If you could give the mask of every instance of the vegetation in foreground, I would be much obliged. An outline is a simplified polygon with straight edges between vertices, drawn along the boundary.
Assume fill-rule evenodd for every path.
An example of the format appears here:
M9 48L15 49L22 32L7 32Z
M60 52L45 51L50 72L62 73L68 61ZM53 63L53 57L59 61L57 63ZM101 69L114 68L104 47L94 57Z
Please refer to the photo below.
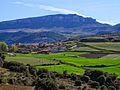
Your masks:
M0 63L1 65L1 69L4 68L5 68L10 71L6 71L7 73L8 74L1 73L0 76L0 84L15 85L30 86L35 87L35 90L66 90L64 89L73 90L87 90L85 89L94 90L107 90L105 89L112 90L119 90L120 88L120 81L115 74L111 74L105 73L101 71L91 70L86 70L84 74L83 75L69 74L68 74L66 70L62 73L64 74L59 74L55 72L51 72L45 69L37 69L30 65L25 65L21 63L15 62L4 62L4 58L1 56L5 56L1 54L0 53L1 60L0 58L0 62L2 59L3 63Z

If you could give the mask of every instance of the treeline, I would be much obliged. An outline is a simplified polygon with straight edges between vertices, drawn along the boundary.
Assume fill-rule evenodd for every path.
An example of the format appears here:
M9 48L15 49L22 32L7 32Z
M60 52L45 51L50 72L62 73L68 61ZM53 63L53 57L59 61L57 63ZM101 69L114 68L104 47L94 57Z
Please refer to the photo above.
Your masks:
M17 50L17 49L16 45L8 45L4 42L0 42L0 51L1 53L12 52L16 52Z

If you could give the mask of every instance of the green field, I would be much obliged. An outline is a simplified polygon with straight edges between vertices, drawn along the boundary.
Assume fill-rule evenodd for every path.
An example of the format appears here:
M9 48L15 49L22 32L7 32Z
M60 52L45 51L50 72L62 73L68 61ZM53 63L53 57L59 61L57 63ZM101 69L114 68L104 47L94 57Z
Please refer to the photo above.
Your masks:
M97 42L93 43L95 42L91 43L85 43L85 44L99 48L103 49L110 50L120 51L120 42L103 42L95 43Z
M93 48L87 47L77 47L71 50L74 51L100 51L98 50Z
M97 59L93 59L92 57L92 59L88 58L80 57L81 56L79 55L84 53L76 52L62 52L62 53L48 54L18 54L17 57L31 57L45 59L53 60L53 59L57 60L61 60L61 61L73 64L80 66L85 66L83 65L87 66L102 65L100 64L109 65L113 65L120 64L120 59L119 58L114 60L113 58L112 60L112 58L108 60L107 58L103 59L101 58Z
M45 68L51 71L55 71L61 73L63 73L64 70L67 70L69 74L72 73L79 74L83 74L84 70L82 67L87 66L88 66L105 65L109 67L95 68L93 69L97 70L99 70L110 73L114 73L118 75L120 78L120 67L119 69L120 63L120 54L109 54L100 58L87 58L79 56L82 54L86 54L88 52L63 52L59 53L43 54L18 54L14 57L10 57L8 56L6 57L6 61L14 61L21 62L25 64L37 65L37 68ZM102 47L106 49L110 49L119 50L118 48L120 47L119 45L120 43L118 43L114 44L116 43L85 43L91 45L95 45L97 47L102 48ZM65 64L46 66L40 66L43 64L55 64L59 62L60 61L61 61ZM74 65L76 66L71 66L71 64ZM111 48L108 45L110 44ZM92 69L94 68L92 68L90 68Z
M63 73L63 71L67 70L68 74L74 73L72 74L78 74L82 75L84 73L84 69L78 68L71 66L63 64L59 65L55 65L49 66L36 66L36 68L44 68L49 70L50 71L55 71L59 73Z
M104 68L91 68L91 69L105 71L103 72L108 72L109 73L118 75L120 79L120 68L118 67L106 67Z
M26 64L35 65L49 64L57 64L59 62L55 61L54 61L46 59L39 58L31 57L25 57L27 56L21 57L22 56L11 57L7 56L6 59L6 61L15 61Z

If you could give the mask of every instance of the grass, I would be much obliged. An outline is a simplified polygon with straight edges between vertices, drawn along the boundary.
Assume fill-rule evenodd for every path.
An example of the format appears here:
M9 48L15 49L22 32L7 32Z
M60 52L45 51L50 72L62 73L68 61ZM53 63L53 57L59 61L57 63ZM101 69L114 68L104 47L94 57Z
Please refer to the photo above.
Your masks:
M6 61L14 61L26 64L35 65L48 64L55 64L59 62L49 60L47 59L43 59L31 57L21 57L17 56L15 57L11 57L7 56L6 59Z
M104 59L115 59L113 60L117 59L120 59L120 54L110 54L101 58Z
M73 49L71 50L73 51L99 51L99 50L88 47L77 47Z
M94 42L96 43L85 43L85 44L93 46L99 48L103 49L110 50L120 51L120 42L102 42L98 43Z
M62 53L46 54L17 54L16 57L7 57L6 60L9 61L16 61L21 62L27 64L36 65L40 65L42 63L57 63L52 59L59 60L60 60L67 63L73 64L79 66L89 66L102 65L102 64L107 66L110 65L116 65L120 64L120 58L118 54L116 59L116 54L110 54L108 57L108 55L103 57L103 58L92 59L88 58L80 57L80 54L86 54L82 52L60 52ZM61 65L44 66L37 66L37 68L45 68L51 71L55 71L61 73L63 73L64 70L66 70L69 72L67 73L83 74L84 70L82 68L78 68L73 66L71 66L64 64L59 64ZM118 67L114 66L115 67L111 66L113 67L101 68L93 68L97 70L101 70L105 72L111 73L115 73L120 76L120 69Z
M120 58L116 59L111 59L113 58L109 59L105 58L93 59L88 58L80 57L81 56L79 55L84 53L76 52L61 52L63 53L48 54L16 54L18 55L14 58L19 57L27 57L32 58L30 57L35 58L43 59L47 60L45 59L49 60L49 61L54 59L63 61L69 63L74 64L80 66L89 65L87 66L102 65L100 64L109 65L113 65L120 64Z
M115 74L118 75L119 79L120 77L120 68L118 67L106 67L104 68L94 68L94 70L99 70L105 72L107 72L111 74ZM91 69L93 69L92 67Z
M67 70L68 74L73 74L71 73L76 74L80 74L80 75L84 74L84 69L79 68L67 65L63 64L59 65L55 65L49 66L36 66L36 68L44 68L49 70L50 71L54 71L59 73L63 73L63 71Z

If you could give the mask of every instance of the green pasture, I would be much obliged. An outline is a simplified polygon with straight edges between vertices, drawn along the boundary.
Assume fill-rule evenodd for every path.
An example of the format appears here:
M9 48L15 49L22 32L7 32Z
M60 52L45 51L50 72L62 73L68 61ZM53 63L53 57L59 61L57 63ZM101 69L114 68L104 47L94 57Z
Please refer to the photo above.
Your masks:
M83 52L63 52L59 53L45 54L16 54L16 56L15 57L11 57L7 56L6 59L6 61L16 61L21 62L27 64L36 65L40 65L44 63L46 64L53 63L59 63L54 60L59 60L69 64L73 64L77 66L89 66L102 65L111 66L112 64L112 67L102 68L95 68L93 69L100 70L101 70L105 72L111 73L115 73L120 76L120 72L119 74L120 69L116 66L120 66L120 58L118 54L116 57L116 54L112 54L105 56L101 58L94 59L92 58L93 59L88 58L80 57L81 54L86 54ZM80 73L81 75L84 70L81 68L79 68L65 64L61 64L59 65L43 66L37 66L37 68L45 68L51 71L55 71L61 73L63 73L64 70L67 70L69 74L70 73L74 73L78 74Z
M95 41L95 43L93 42L91 43L85 43L85 44L93 46L99 48L103 49L110 50L120 51L120 42L100 42L96 43Z
M59 65L55 65L49 66L36 66L36 68L44 68L49 70L50 71L54 71L59 73L63 73L63 71L67 70L68 74L73 74L71 73L76 74L80 74L80 75L84 74L84 69L78 68L71 66L63 64Z
M7 56L6 59L6 61L14 61L26 64L35 65L48 64L57 64L59 62L49 60L47 59L38 58L32 57L24 57L26 56L22 57L17 56L15 57L11 57Z
M53 59L58 60L60 60L64 62L65 62L79 66L89 66L100 65L104 64L105 65L113 65L120 64L120 58L116 59L109 58L111 59L104 58L100 58L98 59L97 57L97 59L80 57L80 54L84 54L85 53L77 52L61 52L63 53L48 54L17 54L17 57L31 57L43 59L55 60Z
M118 67L105 67L103 68L92 68L90 69L99 70L105 72L107 72L111 74L115 74L118 75L119 79L120 77L120 68Z
M100 51L98 50L93 48L87 47L75 47L77 48L73 48L72 51Z

